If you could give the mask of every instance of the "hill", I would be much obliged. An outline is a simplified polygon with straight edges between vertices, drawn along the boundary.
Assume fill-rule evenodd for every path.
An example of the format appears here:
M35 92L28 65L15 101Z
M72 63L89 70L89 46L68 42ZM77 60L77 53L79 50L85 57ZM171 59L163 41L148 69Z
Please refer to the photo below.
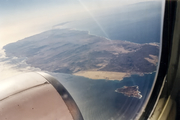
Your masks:
M156 70L158 60L159 48L158 44L146 43L148 44L139 44L126 41L118 40L110 40L106 38L93 35L89 34L87 31L83 31L66 29L55 29L53 30L47 31L24 39L4 46L5 51L8 56L13 56L26 58L27 64L45 71L65 73L78 75L87 77L95 79L108 79L112 80L117 79L121 80L124 77L126 77L132 74L141 74L152 72ZM112 72L116 77L109 77L109 71ZM108 73L108 75L103 73L105 72ZM118 75L122 77L117 78Z

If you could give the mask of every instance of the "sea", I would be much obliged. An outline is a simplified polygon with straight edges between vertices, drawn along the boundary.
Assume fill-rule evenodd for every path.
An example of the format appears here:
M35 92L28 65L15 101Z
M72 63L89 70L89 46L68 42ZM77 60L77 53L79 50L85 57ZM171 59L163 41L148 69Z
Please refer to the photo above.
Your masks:
M101 36L107 38L111 40L121 40L133 42L142 44L144 43L155 42L159 43L160 42L162 26L163 15L162 4L161 2L149 1L150 2L146 2L138 3L122 7L100 12L89 13L90 17L88 18L75 21L70 21L63 25L66 28L72 29L89 31L89 33L94 35Z
M50 74L56 78L68 91L74 99L78 106L85 120L129 120L134 119L141 109L152 87L152 86L156 72L152 72L154 73L148 74L143 75L145 76L133 75L130 77L125 78L121 81L115 80L114 81L102 79L103 80L93 80L88 78L77 76L67 74L59 73L48 73ZM125 86L133 86L135 85L139 86L139 91L141 92L142 98L140 99L137 98L124 96L123 94L115 92L116 89Z

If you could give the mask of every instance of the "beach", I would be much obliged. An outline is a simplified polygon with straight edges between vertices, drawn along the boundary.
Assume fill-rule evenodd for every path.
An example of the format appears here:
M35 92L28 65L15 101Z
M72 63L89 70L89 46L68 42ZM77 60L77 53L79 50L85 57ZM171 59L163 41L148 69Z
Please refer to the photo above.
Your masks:
M130 77L131 74L130 73L122 72L116 72L102 71L81 71L76 73L75 73L72 75L87 77L85 78L95 79L99 79L114 80L119 80L120 81L124 79L122 78L129 77Z

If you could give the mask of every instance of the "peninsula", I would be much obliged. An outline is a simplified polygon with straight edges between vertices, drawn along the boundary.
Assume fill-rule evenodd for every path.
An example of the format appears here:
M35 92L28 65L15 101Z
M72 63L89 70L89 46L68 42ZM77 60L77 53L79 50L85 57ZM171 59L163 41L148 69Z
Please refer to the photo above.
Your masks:
M82 31L66 29L53 29L18 41L4 46L5 51L7 56L10 57L26 58L25 61L28 64L33 67L39 68L43 71L63 73L71 74L86 77L92 79L120 80L121 80L125 77L129 77L133 74L137 74L141 75L155 71L157 66L159 51L159 45L155 43L149 43L141 44L120 40L110 40L106 38L89 34L89 31Z

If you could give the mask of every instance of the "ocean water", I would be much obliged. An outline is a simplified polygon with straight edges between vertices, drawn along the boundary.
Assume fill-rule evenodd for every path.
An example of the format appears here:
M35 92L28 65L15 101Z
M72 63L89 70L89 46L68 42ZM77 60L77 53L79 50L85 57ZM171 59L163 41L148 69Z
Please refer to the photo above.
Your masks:
M145 74L144 76L134 75L130 76L132 77L125 78L121 81L99 80L95 80L73 75L58 73L49 73L53 76L66 87L66 88L72 96L79 107L85 120L127 120L134 119L135 117L138 113L146 100L153 83L155 75L155 72L151 74ZM123 94L115 92L116 89L125 86L133 86L135 85L139 86L139 91L140 91L142 96L144 96L140 99L136 99L138 98L124 96Z
M162 3L153 1L154 2L144 2L136 4L134 4L120 8L115 8L111 10L97 13L91 13L91 17L87 19L78 20L76 21L71 21L63 26L71 29L73 28L75 29L89 31L90 33L91 34L104 37L113 40L124 40L128 41L142 44L143 43L158 42L159 44L160 40L161 30L161 21L163 13L162 8Z

